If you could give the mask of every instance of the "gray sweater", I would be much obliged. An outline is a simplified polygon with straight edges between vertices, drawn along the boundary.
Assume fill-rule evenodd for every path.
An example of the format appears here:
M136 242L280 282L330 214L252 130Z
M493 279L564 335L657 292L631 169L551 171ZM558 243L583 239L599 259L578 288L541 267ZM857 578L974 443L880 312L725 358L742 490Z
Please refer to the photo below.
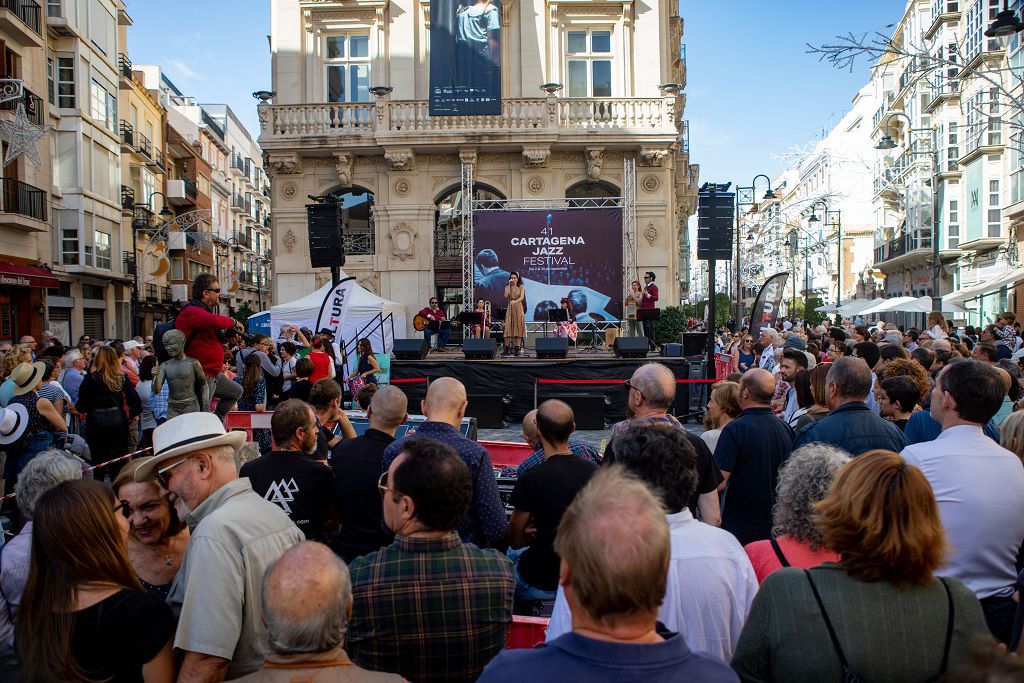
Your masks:
M851 578L840 564L826 563L810 571L850 667L861 678L872 683L905 683L926 680L940 671L945 640L948 606L946 593L938 579L925 586L898 588L887 582L868 583ZM841 667L804 570L786 567L766 577L756 596L731 663L743 681L828 682L841 680ZM954 628L949 657L949 668L967 661L967 646L972 634L988 633L979 601L958 579L946 578L954 606Z

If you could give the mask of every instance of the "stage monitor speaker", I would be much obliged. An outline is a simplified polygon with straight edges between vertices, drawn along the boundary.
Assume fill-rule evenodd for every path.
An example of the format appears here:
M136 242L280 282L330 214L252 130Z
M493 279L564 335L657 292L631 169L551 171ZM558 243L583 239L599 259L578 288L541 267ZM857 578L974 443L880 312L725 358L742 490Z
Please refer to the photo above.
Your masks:
M463 340L463 351L466 359L492 359L496 356L497 350L497 345L495 340L490 338L485 339L472 338Z
M676 343L667 343L662 345L662 357L683 357L683 345Z
M394 339L393 352L396 359L405 360L419 360L426 357L429 350L429 346L427 340L423 338L413 339Z
M618 337L614 343L614 353L615 357L630 358L646 358L649 350L649 343L647 337Z
M341 204L335 203L306 204L310 262L312 267L317 268L343 267L345 263L345 253L342 239L341 216Z
M566 358L568 350L568 339L560 337L538 337L535 341L536 358Z
M468 401L465 417L475 417L480 428L499 429L504 428L504 402L501 394L481 394L469 393L467 397Z
M695 332L682 332L683 355L687 357L698 356L702 356L706 353L708 337L707 333Z

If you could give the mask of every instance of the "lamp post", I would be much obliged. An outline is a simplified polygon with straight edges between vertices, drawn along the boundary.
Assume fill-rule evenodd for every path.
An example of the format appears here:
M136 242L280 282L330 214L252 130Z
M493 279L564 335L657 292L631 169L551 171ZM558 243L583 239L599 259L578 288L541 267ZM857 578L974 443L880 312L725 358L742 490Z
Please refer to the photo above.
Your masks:
M145 210L148 214L152 214L152 198L157 195L164 197L164 204L158 214L164 221L175 215L166 207L166 196L163 192L155 191L149 195L144 203L137 203L133 205L132 235L132 261L133 279L130 308L132 321L131 325L133 336L138 336L141 332L137 313L138 303L138 271L139 267L137 253L137 231L149 229L148 220L141 215L139 210Z
M757 204L754 200L755 187L759 178L764 178L767 183L768 188L762 198L763 201L773 200L777 198L771 187L771 179L766 174L758 174L753 179L750 186L742 187L736 186L736 214L735 218L736 262L735 276L736 290L736 314L735 319L738 327L742 326L743 310L742 297L740 249L741 240L740 235L740 217L742 205Z
M818 223L820 220L814 211L815 207L819 205L823 207L824 211L825 223L836 228L837 240L837 287L836 310L837 315L840 315L838 310L841 303L842 287L842 270L843 266L842 259L842 235L841 210L829 210L827 203L822 199L814 201L811 205L811 215L808 219L808 223ZM829 217L834 217L831 221Z

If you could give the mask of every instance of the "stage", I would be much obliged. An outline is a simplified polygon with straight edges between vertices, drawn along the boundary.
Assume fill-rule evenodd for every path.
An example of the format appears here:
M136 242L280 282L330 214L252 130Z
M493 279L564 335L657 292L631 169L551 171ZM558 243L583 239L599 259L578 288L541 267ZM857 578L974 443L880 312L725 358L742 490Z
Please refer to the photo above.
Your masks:
M571 349L566 359L538 359L534 357L498 358L491 360L466 360L460 351L433 352L424 360L391 360L391 383L403 389L410 399L410 412L418 412L418 403L425 395L428 382L443 377L458 378L466 387L470 403L467 415L476 416L482 428L495 425L497 419L519 420L538 403L550 398L561 398L573 405L578 429L602 429L606 425L624 419L626 415L626 390L624 383L640 364L657 361L670 368L677 378L677 394L673 413L681 417L703 410L702 391L706 390L709 382L703 378L703 361L698 358L662 357L652 354L644 359L615 358L608 352L588 353Z

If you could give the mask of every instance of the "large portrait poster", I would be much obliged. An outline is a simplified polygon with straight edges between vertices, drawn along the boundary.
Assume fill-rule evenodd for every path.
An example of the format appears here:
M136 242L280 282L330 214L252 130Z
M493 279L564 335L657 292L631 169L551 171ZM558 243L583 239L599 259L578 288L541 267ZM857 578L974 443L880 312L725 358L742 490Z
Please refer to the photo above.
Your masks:
M501 39L500 0L433 0L431 8L430 51L430 87L429 114L433 116L499 114L501 110Z
M474 272L475 298L491 301L492 312L508 306L503 292L512 272L519 271L525 286L525 321L546 322L548 310L560 308L562 299L569 299L577 322L591 322L595 313L605 320L620 320L622 309L622 208L591 208L547 211L482 211L474 213Z

